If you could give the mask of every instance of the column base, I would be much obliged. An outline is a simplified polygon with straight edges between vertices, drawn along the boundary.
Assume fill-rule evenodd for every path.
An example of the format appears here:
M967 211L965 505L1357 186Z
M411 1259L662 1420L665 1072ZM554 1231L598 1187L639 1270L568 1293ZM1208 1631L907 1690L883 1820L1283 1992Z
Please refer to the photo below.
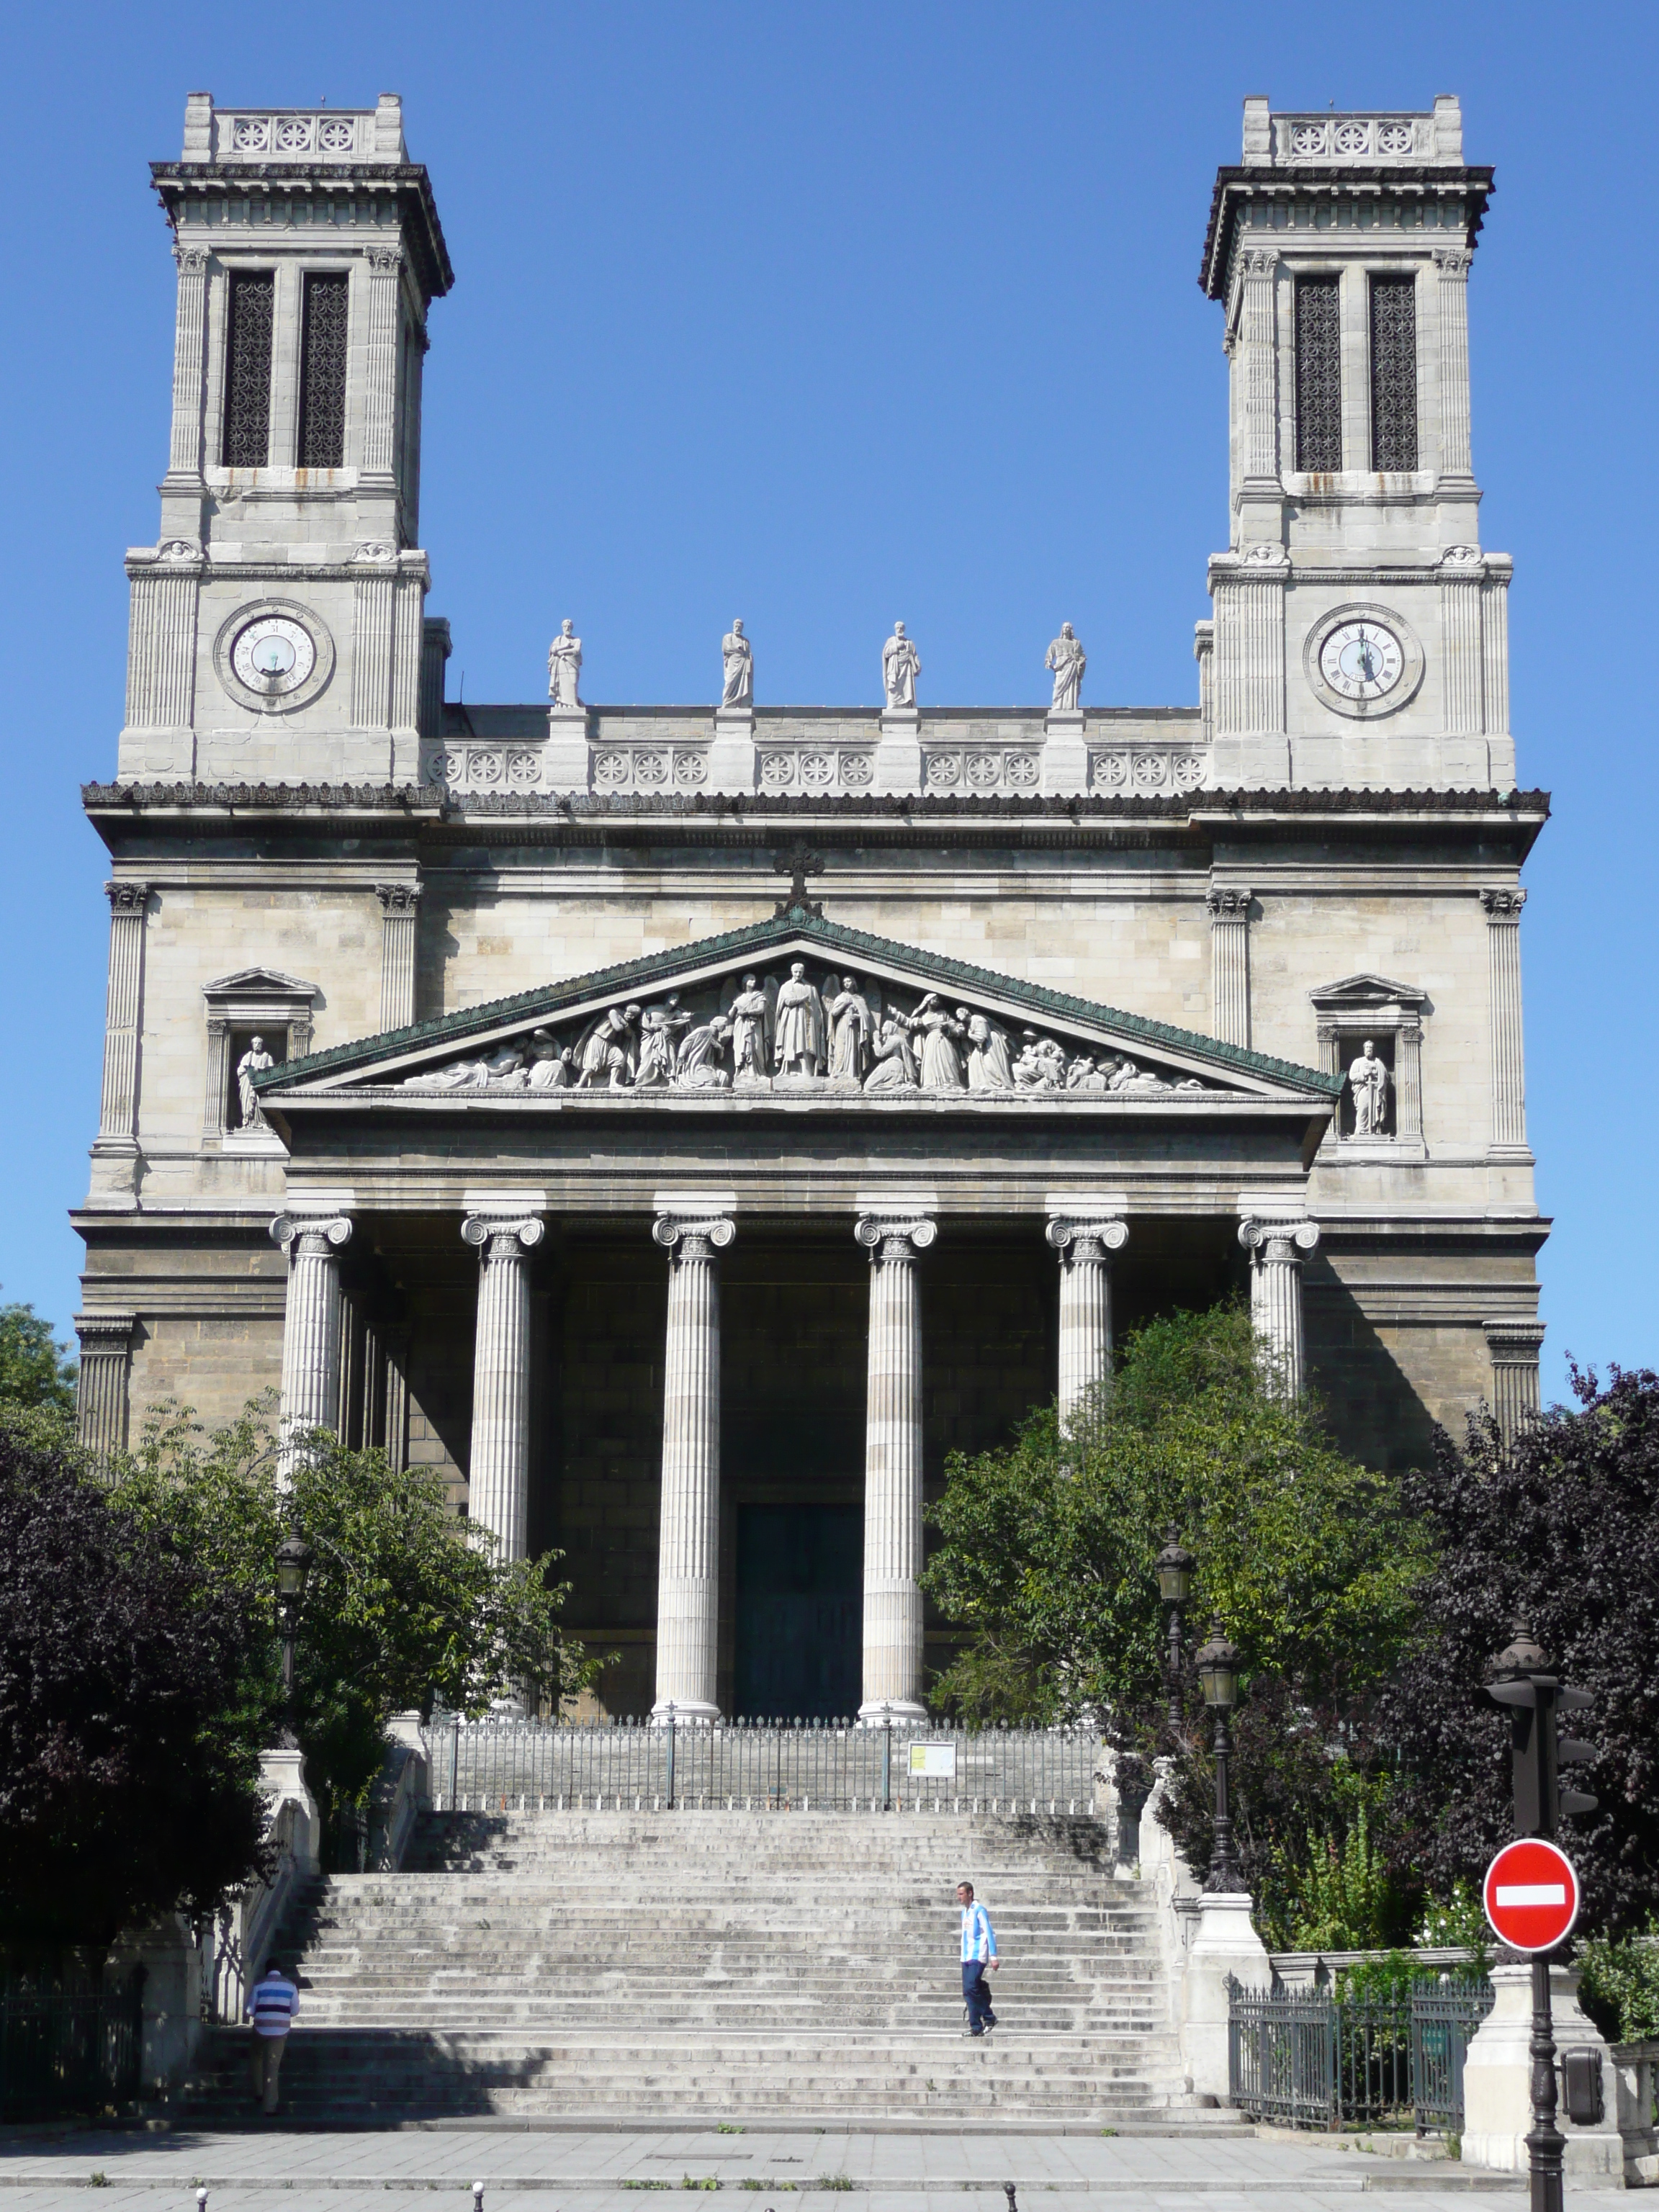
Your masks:
M723 1718L718 1706L698 1700L660 1700L652 1708L648 1724L655 1728L667 1728L672 1722L676 1728L685 1727L698 1728L716 1726Z
M930 1717L926 1708L921 1704L907 1701L868 1701L860 1706L855 1724L861 1728L880 1728L889 1723L926 1723Z

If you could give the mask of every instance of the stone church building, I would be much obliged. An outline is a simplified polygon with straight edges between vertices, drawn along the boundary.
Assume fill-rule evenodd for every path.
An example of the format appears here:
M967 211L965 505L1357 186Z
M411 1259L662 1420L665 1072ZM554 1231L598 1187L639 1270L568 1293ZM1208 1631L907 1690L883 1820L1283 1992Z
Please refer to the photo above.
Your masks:
M445 696L449 624L431 611L420 521L421 396L430 313L453 275L428 172L408 156L398 98L368 111L228 111L191 95L181 154L153 170L178 271L171 441L155 544L131 549L128 695L111 779L85 787L86 812L110 852L112 927L101 1115L82 1206L82 1423L95 1449L116 1448L169 1398L216 1422L278 1389L284 1439L317 1423L443 1473L457 1505L509 1550L564 1549L576 1630L622 1656L605 1694L612 1711L806 1715L916 1711L944 1634L918 1597L922 1510L951 1453L1000 1443L1028 1408L1101 1376L1114 1334L1157 1313L1244 1294L1287 1388L1316 1387L1344 1444L1379 1466L1406 1466L1483 1400L1511 1425L1537 1402L1539 1215L1522 1101L1519 877L1548 802L1517 783L1507 681L1508 556L1482 548L1471 447L1467 293L1493 173L1466 161L1455 99L1419 113L1284 114L1248 100L1241 161L1218 170L1200 270L1230 367L1229 539L1210 558L1192 704L1097 704L1071 629L1032 642L1030 708L934 704L922 638L871 638L871 704L769 705L739 625L685 682L702 705L584 704L577 625L554 641L546 700L465 707Z

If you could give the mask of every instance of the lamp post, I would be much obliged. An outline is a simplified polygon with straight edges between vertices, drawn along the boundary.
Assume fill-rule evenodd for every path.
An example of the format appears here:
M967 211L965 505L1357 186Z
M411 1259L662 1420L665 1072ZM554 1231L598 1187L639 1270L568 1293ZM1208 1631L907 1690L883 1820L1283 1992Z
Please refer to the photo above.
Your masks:
M1178 1735L1182 1717L1181 1680L1182 1608L1190 1595L1195 1560L1193 1554L1182 1547L1176 1525L1172 1523L1165 1530L1165 1543L1155 1562L1161 1599L1169 1609L1166 1628L1165 1671L1168 1697L1166 1719L1171 1739Z
M284 1749L298 1748L295 1707L295 1654L299 1620L313 1556L311 1548L297 1533L290 1531L276 1547L276 1565L279 1632L282 1639L284 1716L279 1747Z
M1213 1620L1209 1639L1195 1655L1203 1698L1215 1715L1216 1806L1211 1869L1205 1887L1208 1892L1237 1893L1243 1884L1235 1856L1228 1791L1228 1761L1231 1750L1230 1716L1237 1702L1238 1677L1243 1654L1226 1637L1218 1616Z

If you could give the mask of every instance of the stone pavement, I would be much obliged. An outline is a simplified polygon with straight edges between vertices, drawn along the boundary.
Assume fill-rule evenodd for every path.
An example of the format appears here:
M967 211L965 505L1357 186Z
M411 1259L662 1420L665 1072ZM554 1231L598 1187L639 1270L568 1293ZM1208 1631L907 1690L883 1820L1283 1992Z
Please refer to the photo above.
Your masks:
M636 2193L713 2185L759 2197L756 2212L784 2212L784 2197L847 2191L860 2196L859 2212L1003 2212L1003 2184L1017 2183L1020 2212L1037 2212L1055 2197L1133 2201L1167 2212L1254 2212L1267 2196L1278 2199L1274 2212L1331 2212L1355 2194L1386 2191L1422 2201L1426 2212L1464 2212L1472 2186L1518 2198L1521 2182L1437 2161L1420 2163L1343 2150L1322 2139L1216 2138L983 2132L855 2134L840 2130L599 2130L501 2126L425 2128L336 2133L254 2126L234 2132L79 2132L58 2137L0 2136L0 2204L5 2212L86 2212L86 2191L99 2176L98 2212L193 2212L196 2190L207 2187L209 2212L290 2212L306 2200L340 2212L388 2212L387 2196L418 2194L433 2212L471 2212L472 2184L483 2182L485 2212L635 2212ZM1569 2189L1577 2212L1616 2212L1622 2191Z

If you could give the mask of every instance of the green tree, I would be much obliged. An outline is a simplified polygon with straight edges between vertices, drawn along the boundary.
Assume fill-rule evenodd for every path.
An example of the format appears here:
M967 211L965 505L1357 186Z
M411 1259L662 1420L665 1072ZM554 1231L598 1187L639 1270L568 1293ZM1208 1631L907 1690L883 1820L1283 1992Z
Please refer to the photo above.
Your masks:
M313 1554L295 1661L298 1729L312 1784L331 1808L362 1804L380 1768L392 1715L411 1708L428 1716L435 1704L477 1716L499 1697L526 1694L556 1704L594 1679L599 1665L559 1626L568 1585L551 1579L558 1553L514 1563L497 1559L493 1538L454 1520L439 1476L423 1468L394 1469L381 1451L347 1451L325 1431L311 1438L285 1492L277 1483L272 1438L262 1407L252 1404L234 1424L207 1436L185 1409L167 1407L151 1418L138 1449L112 1471L112 1500L203 1569L213 1587L236 1591L265 1627L256 1665L226 1690L225 1725L252 1743L269 1742L281 1715L273 1561L277 1541L291 1528L307 1541Z
M54 1340L50 1324L25 1303L11 1303L0 1307L0 1399L28 1409L47 1409L67 1414L75 1410L77 1364L64 1347Z

